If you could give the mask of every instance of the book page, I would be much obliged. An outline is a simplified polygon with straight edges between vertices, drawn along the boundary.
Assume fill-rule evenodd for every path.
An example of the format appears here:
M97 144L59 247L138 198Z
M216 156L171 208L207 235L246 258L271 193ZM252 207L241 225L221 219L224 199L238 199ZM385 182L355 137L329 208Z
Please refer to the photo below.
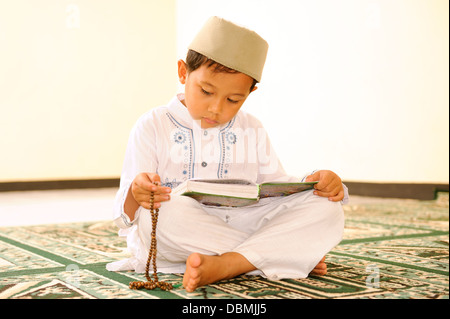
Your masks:
M197 182L208 183L225 184L244 185L256 185L256 184L248 180L242 179L202 179L198 178L200 179L192 179L189 181Z
M260 193L260 198L271 197L282 196L286 196L290 195L307 190L312 189L317 182L310 182L306 183L267 183L261 184Z
M237 197L221 196L190 192L183 195L193 198L202 204L207 206L224 207L241 207L251 205L258 201L257 197L252 199L250 198L241 198Z

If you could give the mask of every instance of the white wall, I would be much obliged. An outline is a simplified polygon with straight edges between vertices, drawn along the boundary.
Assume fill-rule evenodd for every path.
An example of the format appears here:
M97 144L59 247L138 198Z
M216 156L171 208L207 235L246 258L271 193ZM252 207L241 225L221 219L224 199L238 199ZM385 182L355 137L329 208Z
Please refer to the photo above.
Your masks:
M255 30L269 42L269 53L261 84L244 105L244 109L257 115L263 122L287 171L294 175L302 175L312 169L323 168L335 170L344 180L386 182L426 182L448 183L449 173L449 39L449 2L445 0L278 0L178 0L177 5L178 58L185 58L187 45L209 16L217 15Z
M448 74L448 0L226 0L94 0L0 0L0 181L41 180L119 177L122 166L124 151L130 129L140 115L151 107L167 102L177 90L176 60L185 56L187 44L210 15L219 15L254 29L269 41L270 47L267 63L259 89L251 95L244 108L258 116L268 129L277 151L289 173L299 176L314 168L332 168L346 180L367 181L432 182L448 183L449 169Z
M127 139L131 128L139 116L151 107L164 103L176 93L176 78L175 1L171 0L38 0L0 0L0 181L102 178L118 177L121 171Z

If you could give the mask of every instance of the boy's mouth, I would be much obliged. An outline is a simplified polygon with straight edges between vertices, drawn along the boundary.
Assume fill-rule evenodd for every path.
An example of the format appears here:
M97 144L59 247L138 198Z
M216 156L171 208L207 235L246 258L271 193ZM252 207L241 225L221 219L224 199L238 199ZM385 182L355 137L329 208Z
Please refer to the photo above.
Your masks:
M208 124L213 125L217 125L218 123L218 122L209 118L205 117L203 117L203 120Z

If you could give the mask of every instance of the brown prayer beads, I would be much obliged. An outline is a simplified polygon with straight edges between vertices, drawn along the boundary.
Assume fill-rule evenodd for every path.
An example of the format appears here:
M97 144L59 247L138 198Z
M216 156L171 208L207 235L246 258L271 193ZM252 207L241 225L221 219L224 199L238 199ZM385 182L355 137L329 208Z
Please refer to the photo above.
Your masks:
M172 284L165 282L160 282L157 275L156 257L157 249L156 233L156 229L158 218L159 209L154 209L154 194L155 193L151 192L150 199L150 211L152 219L152 223L151 242L148 259L147 260L145 276L148 282L140 281L134 281L129 283L129 289L140 289L144 288L150 290L157 288L157 287L165 291L170 290L173 288ZM150 263L153 259L153 279L150 277L149 272Z

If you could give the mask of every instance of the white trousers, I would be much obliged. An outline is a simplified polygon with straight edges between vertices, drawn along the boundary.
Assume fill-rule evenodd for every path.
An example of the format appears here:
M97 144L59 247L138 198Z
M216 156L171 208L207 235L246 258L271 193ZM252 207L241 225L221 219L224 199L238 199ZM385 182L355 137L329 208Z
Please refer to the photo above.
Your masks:
M157 262L158 272L181 273L185 271L185 261L190 254L196 252L209 255L218 255L228 252L236 252L241 254L259 270L250 274L258 274L273 280L288 278L306 278L323 257L341 241L344 228L344 215L341 203L329 201L327 198L316 196L310 190L293 195L274 199L263 199L260 203L242 208L225 208L207 207L188 197L175 196L169 201L163 203L160 209L157 227ZM141 209L137 224L128 232L127 239L128 247L134 257L123 261L108 264L106 268L113 271L124 270L132 270L144 273L149 250L151 234L151 217L148 210Z

